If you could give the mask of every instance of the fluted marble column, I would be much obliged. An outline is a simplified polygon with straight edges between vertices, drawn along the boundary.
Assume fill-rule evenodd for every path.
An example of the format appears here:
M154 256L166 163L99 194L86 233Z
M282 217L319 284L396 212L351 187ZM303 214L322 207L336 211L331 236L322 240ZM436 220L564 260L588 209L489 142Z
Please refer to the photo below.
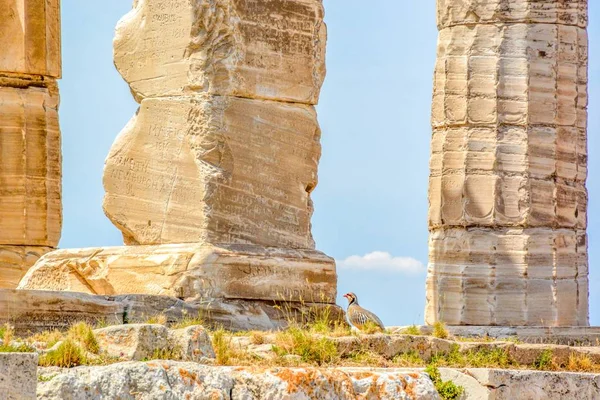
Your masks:
M56 81L61 76L60 42L60 17L59 0L0 0L0 288L14 288L28 269L42 255L58 245L60 236L62 216L61 207L61 169L60 136L58 121L58 87Z
M451 325L587 326L588 321L587 198L585 183L587 172L587 67L588 61L587 0L542 1L536 0L437 0L439 34L433 93L429 204L429 264L427 286L426 322L443 321Z

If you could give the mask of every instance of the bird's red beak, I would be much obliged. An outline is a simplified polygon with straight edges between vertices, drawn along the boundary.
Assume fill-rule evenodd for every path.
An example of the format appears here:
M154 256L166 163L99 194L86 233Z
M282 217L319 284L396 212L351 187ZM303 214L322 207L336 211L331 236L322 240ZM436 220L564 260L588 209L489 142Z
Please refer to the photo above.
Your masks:
M350 295L347 294L343 295L343 297L348 298L349 296Z

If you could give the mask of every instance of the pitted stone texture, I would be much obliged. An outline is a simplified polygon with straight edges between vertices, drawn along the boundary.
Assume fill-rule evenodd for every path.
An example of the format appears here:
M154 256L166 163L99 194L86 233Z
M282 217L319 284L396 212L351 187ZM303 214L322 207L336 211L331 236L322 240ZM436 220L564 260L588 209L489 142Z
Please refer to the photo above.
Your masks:
M38 356L36 353L0 353L0 398L8 400L32 400L36 399L37 372Z
M565 0L559 1L549 0L438 0L438 28L459 25L470 25L500 23L539 23L569 25L583 27L587 27L588 17L587 0Z
M473 27L460 26L440 31L435 77L432 119L433 130L430 183L430 227L455 226L509 226L586 228L587 192L585 186L587 174L587 35L585 29L556 25L477 25Z
M241 245L221 246L183 244L181 245L139 246L58 250L45 255L28 273L20 283L19 289L65 290L107 295L122 294L157 294L195 300L215 298L246 299L299 302L303 301L335 304L336 292L336 277L334 261L322 253L312 250L293 250Z
M115 142L107 159L104 174L105 199L104 210L113 223L123 232L126 244L199 243L248 243L274 247L313 248L314 244L310 231L310 220L313 210L310 193L317 183L317 167L320 154L320 131L313 106L215 96L144 99L138 113L123 130Z
M432 136L429 194L430 257L427 291L426 323L431 324L439 320L454 325L517 325L588 326L587 202L587 72L588 66L587 1L473 0L456 1L438 0L439 35L432 110Z
M182 360L198 362L208 358L215 358L215 354L210 337L204 327L196 325L180 329L174 329L169 331L171 346L175 349L180 352Z
M440 368L442 380L449 380L465 388L464 400L493 400L534 399L552 400L575 399L595 399L600 397L600 375L595 374L560 372L530 371L486 369L470 369L459 370L444 368Z
M101 351L111 357L115 357L125 360L132 360L139 361L151 358L161 352L171 348L171 344L169 340L169 331L165 326L156 324L129 324L125 325L110 326L106 328L93 330Z
M129 84L137 100L152 97L180 95L184 93L196 92L316 104L325 74L325 54L326 28L323 22L324 11L321 0L272 0L259 2L246 0L219 0L185 1L137 0L133 10L122 18L117 27L114 43L115 64L123 77Z
M427 283L427 315L431 318L435 316L450 325L541 326L588 326L588 285L587 238L584 230L530 228L498 229L471 228L467 229L453 228L432 231L429 240L430 262Z
M0 245L0 288L5 289L13 289L17 287L19 283L30 267L34 265L42 255L54 249L48 247L22 246L8 246Z
M0 49L2 49L2 57L0 57L0 73L6 72L22 74L37 75L59 78L61 74L60 35L60 0L0 0Z
M387 400L438 400L439 396L428 376L417 370L390 370L361 368L319 369L308 368L302 369L283 368L265 369L246 367L213 367L190 363L168 361L145 362L129 362L100 367L84 367L68 370L63 370L48 381L44 380L38 384L38 397L49 400L69 398L74 400L85 399L126 398L135 399L158 398L196 398L200 399L225 398L233 400L251 399L334 399L347 400L361 398L370 398L370 394L376 393L378 399Z
M44 83L47 87L28 86L38 83L18 81L19 87L0 87L0 172L0 219L2 226L0 233L0 245L46 246L53 247L57 245L60 237L62 219L61 202L61 174L60 133L58 123L58 92L55 82Z
M99 296L92 296L82 293L18 290L0 289L0 324L9 323L14 326L17 336L24 337L33 333L57 329L66 330L77 321L85 321L92 324L102 321L108 324L119 324L123 322L123 304L107 300Z

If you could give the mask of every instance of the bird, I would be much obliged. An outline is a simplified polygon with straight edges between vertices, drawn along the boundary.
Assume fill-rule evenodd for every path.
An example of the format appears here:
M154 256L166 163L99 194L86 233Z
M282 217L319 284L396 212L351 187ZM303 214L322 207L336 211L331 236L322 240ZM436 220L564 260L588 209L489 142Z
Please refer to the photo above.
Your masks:
M360 330L363 331L369 330L373 328L379 329L383 332L385 329L383 323L375 314L365 309L359 305L357 297L354 293L350 292L343 296L348 300L347 316L351 324Z

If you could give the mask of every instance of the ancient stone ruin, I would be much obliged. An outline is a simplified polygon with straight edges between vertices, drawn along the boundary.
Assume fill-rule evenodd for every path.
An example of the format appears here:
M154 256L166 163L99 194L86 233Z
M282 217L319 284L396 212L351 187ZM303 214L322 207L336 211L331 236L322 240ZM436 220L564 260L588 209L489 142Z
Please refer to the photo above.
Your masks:
M429 246L430 261L427 282L426 322L443 321L451 325L566 326L588 326L588 268L586 226L587 220L587 193L585 185L587 173L587 73L588 67L587 0L547 1L516 0L512 1L438 0L438 20L439 36L433 95L429 225L430 229Z
M135 2L134 9L119 21L114 42L115 64L141 107L116 139L105 163L104 178L106 215L122 231L126 247L58 250L45 256L25 277L18 288L81 292L102 295L138 294L171 296L190 301L241 307L252 317L271 318L273 302L335 304L336 276L334 260L315 250L310 221L313 210L310 194L316 186L321 134L314 109L325 74L325 52L326 32L322 2L310 0L256 2L225 0L203 2L146 0Z
M57 80L61 75L59 0L36 2L25 0L0 0L0 104L0 288L15 288L28 269L45 253L56 248L60 237L62 220L61 199L61 169L60 136L58 121L58 107L59 101Z

